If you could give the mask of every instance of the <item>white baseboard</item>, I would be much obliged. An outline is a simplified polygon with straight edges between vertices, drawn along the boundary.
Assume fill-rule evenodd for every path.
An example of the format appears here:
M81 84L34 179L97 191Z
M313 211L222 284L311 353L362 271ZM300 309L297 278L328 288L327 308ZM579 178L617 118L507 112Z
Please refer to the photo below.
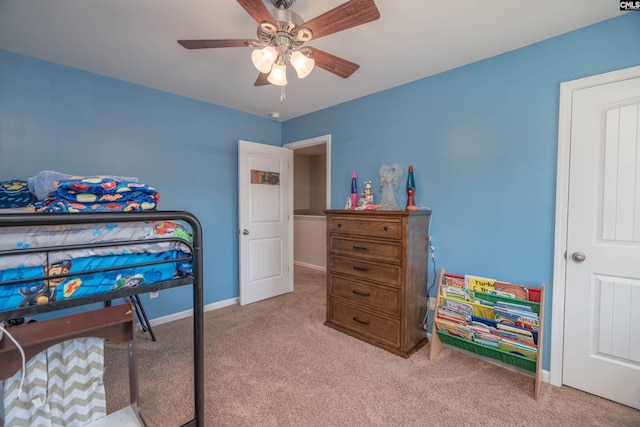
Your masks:
M294 265L312 269L320 271L326 272L326 267L316 265L312 264L304 263L300 261L294 261Z
M148 320L152 327L173 321L189 317L193 315L193 309L189 309L184 311L165 316L160 317ZM238 298L231 298L231 299L220 301L214 303L208 304L204 306L204 312L206 312L222 308L233 305L238 303ZM139 331L141 328L140 323L135 326Z
M170 315L160 317L149 320L150 325L154 326L185 318L189 317L193 315L193 309L189 309L181 312L174 313ZM230 306L238 303L238 297L229 299L205 305L204 308L204 312L206 312ZM295 261L293 264L308 268L321 271L326 271L326 267L319 266ZM141 329L141 325L137 324L137 330Z

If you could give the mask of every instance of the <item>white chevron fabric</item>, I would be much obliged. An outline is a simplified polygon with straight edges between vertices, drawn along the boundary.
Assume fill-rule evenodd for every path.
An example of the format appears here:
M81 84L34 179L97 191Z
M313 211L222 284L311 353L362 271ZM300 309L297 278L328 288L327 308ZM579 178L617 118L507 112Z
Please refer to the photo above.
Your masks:
M21 379L21 372L19 371L12 377L4 381L4 398L5 426L28 427L32 426L45 427L52 426L49 414L50 410L46 403L47 393L47 357L46 352L42 352L27 362L25 380L20 398L17 398Z
M70 427L81 426L106 416L106 401L103 381L104 363L104 353L103 340L98 338L81 338L54 345L31 360L27 365L27 376L20 399L15 399L20 381L20 372L4 382L5 426L15 426Z

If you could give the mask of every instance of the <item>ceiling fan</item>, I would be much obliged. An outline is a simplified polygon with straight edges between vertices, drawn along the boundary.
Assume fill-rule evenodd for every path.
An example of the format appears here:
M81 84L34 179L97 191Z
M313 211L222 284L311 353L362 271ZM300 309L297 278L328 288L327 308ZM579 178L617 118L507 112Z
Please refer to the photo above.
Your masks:
M177 40L179 44L188 49L235 47L252 47L259 48L252 52L252 61L260 73L254 85L258 86L273 84L284 88L286 84L286 59L293 66L299 78L305 78L315 65L343 78L347 78L358 69L359 65L315 48L304 45L309 41L357 26L378 19L380 14L373 0L350 0L306 22L299 15L288 9L296 0L270 0L276 9L270 12L261 0L236 0L258 24L257 33L258 39ZM284 103L284 91L280 100Z

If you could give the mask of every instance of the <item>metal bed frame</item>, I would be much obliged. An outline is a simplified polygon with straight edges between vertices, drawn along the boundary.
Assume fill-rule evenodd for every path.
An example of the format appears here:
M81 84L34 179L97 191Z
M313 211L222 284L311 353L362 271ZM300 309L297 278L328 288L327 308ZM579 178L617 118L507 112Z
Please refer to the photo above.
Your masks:
M203 324L204 308L203 280L202 237L201 224L195 216L185 211L150 211L148 212L116 212L72 213L54 214L50 213L0 214L0 228L27 226L58 225L150 221L183 221L190 226L193 238L191 260L193 264L192 274L174 278L170 280L86 296L51 302L45 304L22 307L0 311L0 321L22 317L32 314L48 313L67 308L102 302L106 303L117 298L136 298L140 294L192 284L193 294L193 355L194 377L194 417L181 426L204 427L204 344ZM141 243L136 241L121 241L104 244L94 244L39 248L31 248L7 251L0 251L0 256L30 252L43 252L90 247L123 245ZM50 278L46 277L27 279L23 282L33 282ZM72 273L55 277L77 275L77 273ZM14 284L21 281L11 281L3 284Z

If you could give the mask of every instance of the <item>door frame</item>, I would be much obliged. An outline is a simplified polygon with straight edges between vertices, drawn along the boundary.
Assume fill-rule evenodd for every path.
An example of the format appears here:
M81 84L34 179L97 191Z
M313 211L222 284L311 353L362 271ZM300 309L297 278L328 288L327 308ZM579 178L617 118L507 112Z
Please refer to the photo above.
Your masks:
M285 144L282 147L291 149L295 152L296 149L300 149L317 145L326 145L326 203L326 209L330 209L331 203L331 136L330 134Z
M568 207L569 195L569 176L572 104L574 91L616 82L633 78L640 77L640 65L628 68L614 71L561 83L560 88L556 185L555 229L554 238L552 305L551 342L549 381L553 386L562 386L563 372L564 342L564 329L567 252Z
M242 302L243 267L242 263L243 257L243 251L242 230L244 226L241 213L249 208L245 207L247 202L246 194L242 194L240 173L241 175L243 171L241 165L247 160L242 155L240 145L245 144L249 144L263 147L267 150L282 150L288 153L289 158L287 162L286 173L288 185L285 197L288 201L289 207L286 214L287 218L287 242L288 248L286 256L286 266L287 276L286 280L288 289L287 293L294 291L293 257L293 152L283 147L257 142L239 139L237 147L238 147L238 296L237 300L240 305L247 304ZM264 299L253 301L258 302ZM281 183L285 180L281 180Z

